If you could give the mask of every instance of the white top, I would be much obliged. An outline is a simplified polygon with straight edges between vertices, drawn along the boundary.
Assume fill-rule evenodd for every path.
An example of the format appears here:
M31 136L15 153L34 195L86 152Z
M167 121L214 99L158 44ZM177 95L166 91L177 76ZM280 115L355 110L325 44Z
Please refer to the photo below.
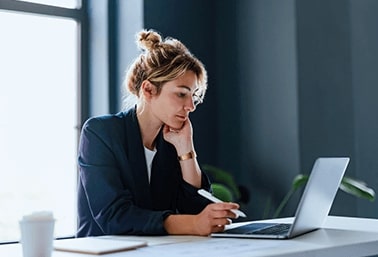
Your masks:
M154 157L157 151L156 149L152 150L148 149L149 148L144 147L146 161L148 176L149 183L150 181L151 176L152 162Z

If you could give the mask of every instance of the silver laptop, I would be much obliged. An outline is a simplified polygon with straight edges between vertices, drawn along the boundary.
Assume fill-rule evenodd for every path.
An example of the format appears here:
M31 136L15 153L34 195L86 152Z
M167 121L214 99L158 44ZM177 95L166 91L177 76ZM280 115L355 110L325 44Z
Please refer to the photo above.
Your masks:
M223 232L210 234L213 237L227 237L250 238L281 239L289 239L317 229L321 228L325 220L328 215L349 161L348 157L329 157L325 158L318 158L315 162L308 181L296 211L293 223L277 223L255 222L226 230Z

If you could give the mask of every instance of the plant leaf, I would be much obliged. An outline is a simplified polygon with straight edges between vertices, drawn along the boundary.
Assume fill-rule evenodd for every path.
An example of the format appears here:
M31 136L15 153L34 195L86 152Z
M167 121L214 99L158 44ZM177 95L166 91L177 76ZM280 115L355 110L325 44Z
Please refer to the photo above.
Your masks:
M231 190L234 200L238 200L240 198L241 194L237 184L234 179L232 175L228 172L222 169L218 168L214 166L205 164L201 166L203 170L205 170L207 174L211 177L212 177L214 183L222 184L224 185Z
M293 179L292 186L292 187L294 191L306 184L308 180L309 176L310 175L299 174Z
M361 181L348 177L344 176L341 183L340 188L342 190L347 193L348 193L357 197L368 199L370 201L374 201L375 199L375 191L371 188L368 187L365 182Z
M225 186L221 184L217 183L212 183L211 187L212 189L213 195L223 201L228 202L232 202L235 200L231 191Z
M348 177L344 176L341 183L339 188L345 192L354 196L367 199L371 201L375 201L375 191L367 186L365 182ZM305 185L309 179L309 175L301 174L297 174L293 180L291 189L289 191L281 202L276 211L273 217L278 217L285 206L291 197L296 191L298 189Z

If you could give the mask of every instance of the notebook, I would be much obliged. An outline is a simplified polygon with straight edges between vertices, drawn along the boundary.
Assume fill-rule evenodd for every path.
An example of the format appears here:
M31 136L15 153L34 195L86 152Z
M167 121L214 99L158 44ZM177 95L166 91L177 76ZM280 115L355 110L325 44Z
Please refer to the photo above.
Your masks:
M92 254L98 255L130 250L136 249L145 246L147 246L147 242L143 241L131 240L120 240L112 239L97 237L86 237L82 238L75 238L69 239L55 240L53 245L55 250L62 251L81 253Z
M278 223L256 222L251 223L217 233L212 233L211 237L227 237L250 238L281 239L289 239L321 228L325 220L328 215L349 161L349 157L323 157L317 159L314 164L308 181L305 188L298 206L292 223Z

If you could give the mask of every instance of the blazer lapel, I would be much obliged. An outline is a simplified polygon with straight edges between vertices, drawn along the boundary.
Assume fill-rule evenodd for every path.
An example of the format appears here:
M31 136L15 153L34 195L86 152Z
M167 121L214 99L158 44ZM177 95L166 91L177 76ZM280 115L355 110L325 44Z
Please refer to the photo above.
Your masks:
M156 140L157 153L155 156L152 168L150 186L152 203L154 210L163 210L170 209L174 210L176 201L175 199L178 193L178 181L180 181L180 167L176 165L174 161L177 155L173 145L166 142L163 138L162 131L161 130Z
M125 126L126 134L125 143L126 154L130 164L130 171L132 174L135 183L134 187L137 189L134 191L135 195L136 203L141 207L147 208L151 208L152 206L151 200L150 187L148 179L146 161L144 151L143 143L142 143L140 131L135 108L126 113Z

